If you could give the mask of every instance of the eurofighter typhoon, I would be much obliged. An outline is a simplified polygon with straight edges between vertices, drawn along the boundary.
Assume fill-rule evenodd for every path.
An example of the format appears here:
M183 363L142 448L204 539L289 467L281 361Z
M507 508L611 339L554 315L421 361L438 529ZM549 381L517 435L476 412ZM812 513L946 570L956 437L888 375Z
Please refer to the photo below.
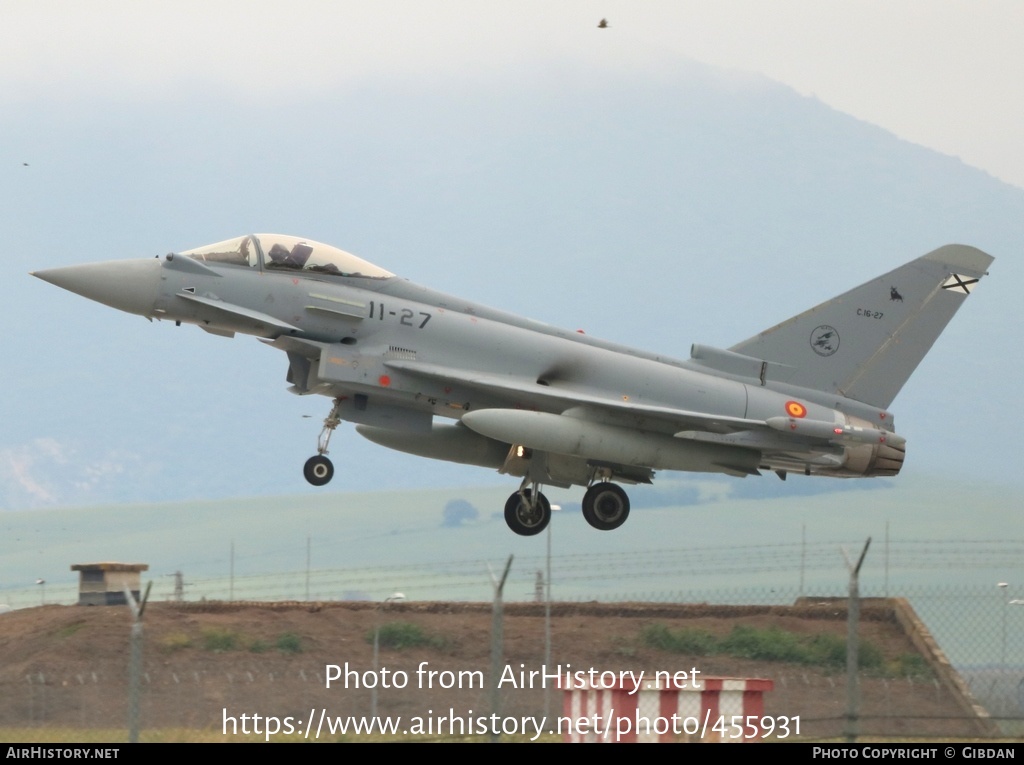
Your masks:
M335 470L327 455L331 435L342 420L357 423L356 431L375 443L420 456L486 467L522 480L505 505L505 522L518 535L537 535L550 521L551 509L541 487L584 486L583 518L595 529L612 530L626 522L631 504L621 484L651 483L657 469L755 476L764 471L835 477L895 476L904 462L906 440L895 432L891 402L994 259L975 247L947 245L726 349L693 344L689 360L677 360L549 326L418 286L338 248L292 236L259 233L153 259L85 264L33 272L40 279L112 307L152 319L194 324L215 335L253 334L287 355L290 390L299 395L320 394L334 400L318 440L317 454L304 463L305 480L317 486L329 483Z

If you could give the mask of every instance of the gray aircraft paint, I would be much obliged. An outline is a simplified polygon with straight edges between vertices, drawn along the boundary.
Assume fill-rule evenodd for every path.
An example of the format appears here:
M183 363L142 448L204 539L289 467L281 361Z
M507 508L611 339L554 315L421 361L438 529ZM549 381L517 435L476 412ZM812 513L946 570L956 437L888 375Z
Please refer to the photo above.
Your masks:
M584 516L595 528L614 529L629 516L628 497L611 482L650 482L656 468L756 476L761 469L840 477L895 475L902 466L905 444L887 407L993 260L986 253L959 244L943 247L725 350L694 344L689 360L666 358L501 312L410 283L338 249L292 237L261 235L238 239L161 259L90 264L34 272L40 278L104 304L150 318L193 324L218 335L252 334L288 354L287 377L293 393L334 398L315 456L306 463L306 478L317 485L330 481L334 468L326 457L331 433L342 419L359 424L357 431L376 443L422 456L489 467L523 479L506 506L506 520L517 534L538 534L551 517L541 486L585 485ZM435 418L456 419L457 425L444 425Z
M771 375L774 380L834 393L883 408L888 407L994 258L974 248L961 245L947 245L807 311L730 348L734 352L779 363ZM816 344L825 333L833 333L835 347Z

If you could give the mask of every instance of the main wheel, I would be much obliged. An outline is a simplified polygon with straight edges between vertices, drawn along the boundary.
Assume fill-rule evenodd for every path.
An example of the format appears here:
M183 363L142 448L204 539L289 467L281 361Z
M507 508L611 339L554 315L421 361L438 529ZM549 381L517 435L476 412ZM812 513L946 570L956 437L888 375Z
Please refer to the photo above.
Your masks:
M582 509L585 520L594 528L600 530L612 530L621 526L628 519L630 508L629 500L624 490L616 484L605 482L590 486L584 496L582 502Z
M537 494L536 502L530 502L532 492L528 489L521 492L516 492L511 495L505 505L505 520L510 529L518 535L527 536L536 535L545 529L550 521L551 513L550 503L542 493Z
M315 486L321 486L326 484L333 478L334 470L331 460L322 455L316 455L306 461L303 472L306 480L311 484Z

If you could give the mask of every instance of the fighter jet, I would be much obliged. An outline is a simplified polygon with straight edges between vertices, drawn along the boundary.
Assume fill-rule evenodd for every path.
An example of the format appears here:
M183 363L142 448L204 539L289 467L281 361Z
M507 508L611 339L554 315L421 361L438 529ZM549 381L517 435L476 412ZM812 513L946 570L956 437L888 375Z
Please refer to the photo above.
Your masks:
M906 440L895 432L890 404L948 322L987 271L993 257L967 245L947 245L726 349L693 344L689 360L674 359L550 326L419 286L338 248L292 236L259 233L152 259L85 264L33 272L41 279L111 307L153 319L193 324L215 335L251 334L288 355L287 381L293 394L323 394L334 401L318 439L317 453L304 464L305 480L317 486L329 483L335 470L327 455L332 433L343 420L355 423L357 432L375 443L415 455L490 468L522 480L505 505L505 520L514 533L527 536L543 531L552 511L541 487L583 486L583 517L594 529L615 530L627 520L631 503L620 484L651 483L656 470L711 472L743 477L773 471L784 480L789 473L835 477L895 476L904 462Z

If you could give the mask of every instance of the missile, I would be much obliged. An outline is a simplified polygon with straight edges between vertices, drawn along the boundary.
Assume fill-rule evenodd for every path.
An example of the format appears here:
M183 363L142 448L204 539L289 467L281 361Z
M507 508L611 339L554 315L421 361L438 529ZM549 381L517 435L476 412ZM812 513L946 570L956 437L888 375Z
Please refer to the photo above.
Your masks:
M466 413L460 420L466 427L490 439L552 453L579 457L588 461L686 471L721 472L736 475L755 474L761 458L761 451L729 445L700 443L677 439L667 434L655 434L565 415L512 409L485 409Z
M871 444L885 443L898 448L906 444L906 439L895 433L874 428L816 420L809 420L779 416L770 418L765 421L768 426L778 431L814 438L821 438L837 441Z

